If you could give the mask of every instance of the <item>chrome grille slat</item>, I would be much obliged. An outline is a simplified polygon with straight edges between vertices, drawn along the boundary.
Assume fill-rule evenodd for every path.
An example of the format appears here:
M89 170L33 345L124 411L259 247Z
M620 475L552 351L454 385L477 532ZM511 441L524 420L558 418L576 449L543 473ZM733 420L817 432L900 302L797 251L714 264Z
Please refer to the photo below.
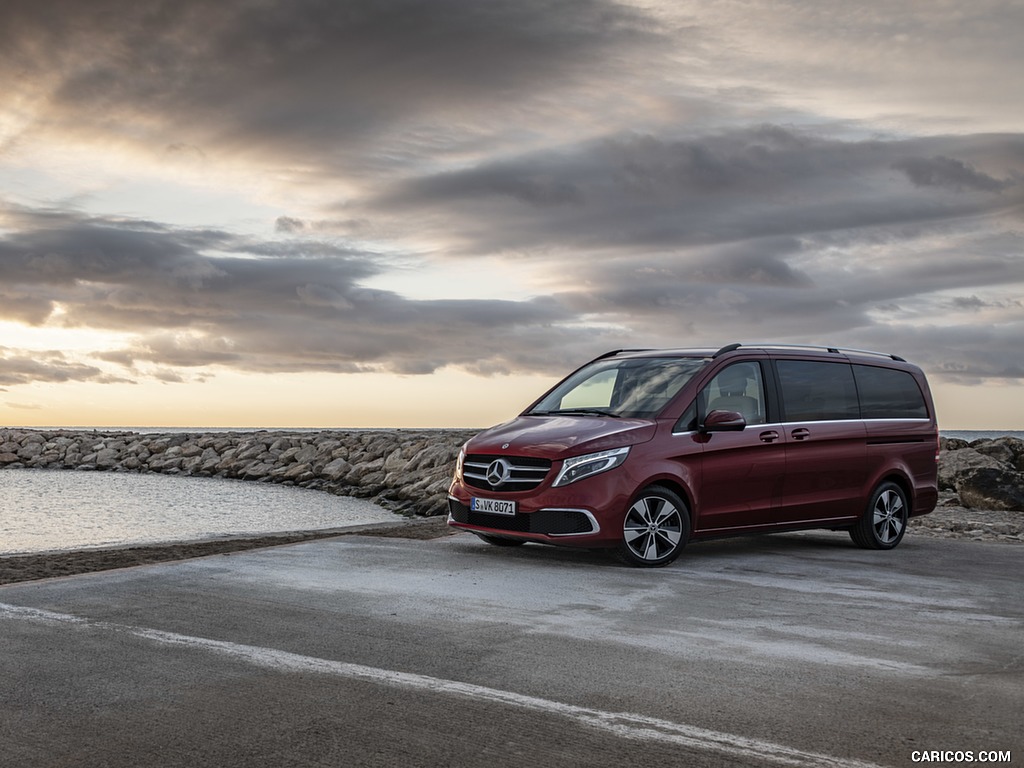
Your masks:
M541 484L550 470L551 464L550 460L526 457L470 454L463 462L463 478L470 486L490 491L505 492L515 492L532 490ZM491 486L486 479L486 473L491 463L500 458L509 464L509 479L499 486Z

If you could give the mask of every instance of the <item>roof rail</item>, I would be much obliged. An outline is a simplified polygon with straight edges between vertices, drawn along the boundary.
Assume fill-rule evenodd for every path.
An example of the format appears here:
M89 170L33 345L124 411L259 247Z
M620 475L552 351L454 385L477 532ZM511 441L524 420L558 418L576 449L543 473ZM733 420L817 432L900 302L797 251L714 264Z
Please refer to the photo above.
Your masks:
M821 345L783 344L774 343L735 343L724 346L711 357L716 358L721 355L743 347L766 349L789 349L824 350L830 353L837 354L847 352L885 357L898 362L907 362L904 358L894 354L868 350Z
M725 346L721 348L712 355L712 360L722 355L735 350L743 346L739 343L733 343Z
M595 358L592 362L608 358L624 352L641 352L650 351L650 348L636 348L632 349L617 349L609 351Z

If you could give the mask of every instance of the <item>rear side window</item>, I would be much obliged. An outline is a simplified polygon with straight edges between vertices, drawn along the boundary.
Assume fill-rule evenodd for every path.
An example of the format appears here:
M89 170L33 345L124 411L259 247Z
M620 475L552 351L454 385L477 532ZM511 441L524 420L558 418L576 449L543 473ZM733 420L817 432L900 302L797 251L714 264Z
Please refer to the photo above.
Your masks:
M928 418L927 409L922 392L913 376L905 371L854 364L853 368L860 397L863 418L869 419Z
M825 362L780 360L776 363L781 389L782 403L786 421L812 421L860 419L860 409L852 370L850 364Z

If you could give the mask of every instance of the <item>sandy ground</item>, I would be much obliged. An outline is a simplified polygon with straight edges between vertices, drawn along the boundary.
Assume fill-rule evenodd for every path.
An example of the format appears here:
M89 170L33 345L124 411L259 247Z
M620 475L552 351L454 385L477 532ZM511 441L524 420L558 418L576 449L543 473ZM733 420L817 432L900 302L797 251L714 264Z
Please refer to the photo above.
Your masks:
M292 532L246 538L231 538L209 541L174 543L146 546L9 556L0 556L0 585L139 565L236 552L252 549L353 534L420 539L431 539L457 532L448 527L444 517L411 519L407 522L396 526L367 526L341 532L337 530ZM930 515L912 519L907 535L1003 542L1010 544L1024 544L1024 512L970 510L955 505L955 499L948 498Z

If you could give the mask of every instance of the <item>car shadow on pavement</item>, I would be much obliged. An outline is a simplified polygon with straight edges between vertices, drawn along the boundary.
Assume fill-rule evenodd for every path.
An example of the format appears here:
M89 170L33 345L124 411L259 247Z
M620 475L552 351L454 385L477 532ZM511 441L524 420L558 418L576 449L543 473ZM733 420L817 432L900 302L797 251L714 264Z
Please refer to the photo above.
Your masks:
M862 558L864 551L856 547L845 532L816 530L726 537L689 542L675 564L773 552L781 556L808 553L828 553L835 555L845 551ZM516 547L495 547L480 541L474 542L472 534L465 534L468 546L473 547L474 553L501 561L563 562L567 564L630 569L635 568L617 560L610 550L554 546L532 542ZM901 547L913 546L913 539L909 536L901 543ZM673 564L664 567L672 568Z

